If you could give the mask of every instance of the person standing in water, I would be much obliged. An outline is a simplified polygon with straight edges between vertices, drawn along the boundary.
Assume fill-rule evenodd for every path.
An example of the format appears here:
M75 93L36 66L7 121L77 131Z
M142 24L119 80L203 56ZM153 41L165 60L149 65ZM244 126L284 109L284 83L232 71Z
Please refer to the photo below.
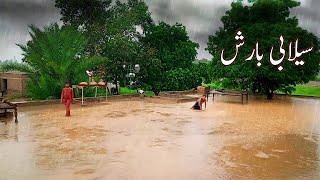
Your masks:
M70 109L71 111L70 107L74 97L73 96L73 92L72 88L71 88L69 83L66 83L65 86L62 91L61 96L61 104L62 102L65 106L66 110L66 116L71 116Z
M206 95L204 95L200 98L199 98L193 106L192 109L197 110L202 110L203 108L202 109L203 102L205 105L205 110L206 108Z

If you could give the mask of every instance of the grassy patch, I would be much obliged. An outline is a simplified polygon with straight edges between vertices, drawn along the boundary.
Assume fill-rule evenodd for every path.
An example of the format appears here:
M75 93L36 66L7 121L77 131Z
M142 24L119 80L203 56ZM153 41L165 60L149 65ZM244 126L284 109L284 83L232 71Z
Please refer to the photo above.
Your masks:
M154 92L150 91L146 91L145 94L148 98L149 97L155 96Z
M202 84L202 86L207 87L209 87L211 89L215 89L215 90L224 88L223 87L223 86L222 82L213 82L211 83L206 84Z
M120 94L123 95L132 95L137 94L137 90L133 89L130 89L126 87L121 87L120 90Z
M121 87L120 90L120 94L123 95L132 95L137 94L137 90L135 89L130 89L126 87ZM146 91L145 94L146 96L151 97L149 96L154 96L155 94L151 91Z
M296 91L292 94L295 95L310 96L320 97L320 87L312 87L303 85L300 85L296 86Z
M314 86L302 85L298 85L294 88L296 89L292 94L292 95L309 96L316 97L320 97L320 86ZM222 83L220 82L212 82L214 83L207 84L203 84L203 86L208 87L210 87L210 89L220 89L224 87ZM278 91L275 92L278 94L284 94L284 92ZM318 77L319 78L320 80L320 77Z

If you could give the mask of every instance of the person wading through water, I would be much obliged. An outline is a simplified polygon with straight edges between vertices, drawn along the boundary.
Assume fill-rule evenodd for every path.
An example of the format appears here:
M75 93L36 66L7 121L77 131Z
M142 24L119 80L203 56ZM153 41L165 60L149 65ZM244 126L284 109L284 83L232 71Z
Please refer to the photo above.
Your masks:
M66 115L67 117L71 116L70 110L71 104L73 101L73 92L72 88L71 88L69 83L66 83L65 86L62 91L61 96L61 104L62 102L65 106L66 110Z
M202 97L197 100L191 109L198 110L203 110L202 106L204 102L205 106L205 110L206 108L206 95L203 95Z

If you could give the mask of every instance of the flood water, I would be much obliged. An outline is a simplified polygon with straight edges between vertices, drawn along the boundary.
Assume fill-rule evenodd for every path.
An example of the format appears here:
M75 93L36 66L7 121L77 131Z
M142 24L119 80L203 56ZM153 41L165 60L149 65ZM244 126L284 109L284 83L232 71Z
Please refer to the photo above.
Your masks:
M20 108L19 121L18 125L12 121L0 122L0 179L181 179L185 180L192 179L320 179L320 100L293 98L279 98L272 101L261 99L250 99L249 104L245 105L237 103L237 99L218 97L218 101L213 103L210 98L206 111L196 112L189 109L193 103L174 104L170 103L151 103L140 99L128 101L110 102L101 105L89 105L82 108L78 105L74 105L71 118L64 117L64 110L62 105L51 105Z

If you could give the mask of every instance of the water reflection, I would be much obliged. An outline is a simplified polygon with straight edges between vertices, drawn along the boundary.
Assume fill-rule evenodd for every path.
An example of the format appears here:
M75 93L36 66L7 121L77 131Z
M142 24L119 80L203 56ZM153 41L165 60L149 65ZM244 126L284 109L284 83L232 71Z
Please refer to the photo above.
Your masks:
M316 142L308 140L305 136L294 134L284 134L286 135L281 135L270 137L263 141L259 142L252 142L244 144L240 144L224 147L221 154L223 160L221 162L232 175L232 177L236 179L243 178L272 179L300 179L305 178L310 179L312 176L315 179L320 177L318 145Z
M8 140L17 141L19 140L18 137L19 126L13 125L15 124L9 123L12 121L13 117L11 116L12 117L7 117L5 118L1 117L0 126L0 141L3 140Z

